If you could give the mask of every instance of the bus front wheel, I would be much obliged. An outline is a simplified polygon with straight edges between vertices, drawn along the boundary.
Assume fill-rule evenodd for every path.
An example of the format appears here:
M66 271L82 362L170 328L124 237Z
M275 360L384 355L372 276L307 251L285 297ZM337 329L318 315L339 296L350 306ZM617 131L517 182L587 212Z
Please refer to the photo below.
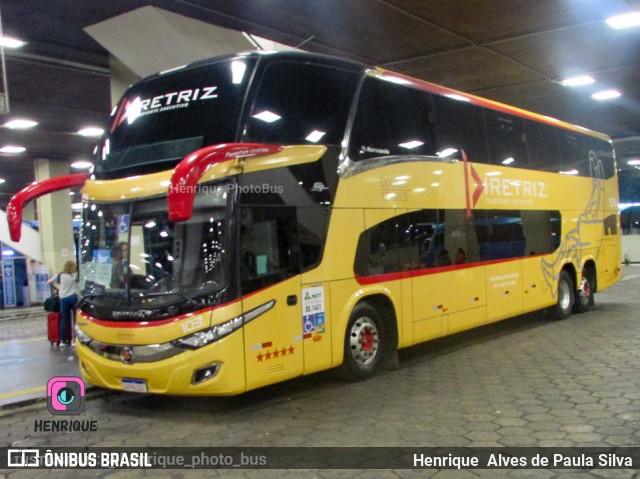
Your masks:
M344 349L344 358L342 366L343 376L349 380L362 380L371 378L377 371L383 359L385 344L385 337L382 319L378 311L367 303L360 303L355 307L350 316L346 330Z
M558 281L557 296L557 304L551 308L551 314L554 319L561 320L566 319L571 315L574 305L574 283L569 273L564 269L560 274Z

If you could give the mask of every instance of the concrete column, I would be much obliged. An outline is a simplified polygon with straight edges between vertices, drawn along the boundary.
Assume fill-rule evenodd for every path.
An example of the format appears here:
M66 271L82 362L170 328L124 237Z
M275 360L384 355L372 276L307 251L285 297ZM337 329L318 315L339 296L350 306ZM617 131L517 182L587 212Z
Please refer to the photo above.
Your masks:
M42 243L42 255L43 263L49 267L51 275L61 271L66 261L75 259L74 239L73 235L71 201L67 189L37 199L37 207ZM69 167L66 162L56 161L40 158L35 160L35 170L36 182L49 178L69 174Z

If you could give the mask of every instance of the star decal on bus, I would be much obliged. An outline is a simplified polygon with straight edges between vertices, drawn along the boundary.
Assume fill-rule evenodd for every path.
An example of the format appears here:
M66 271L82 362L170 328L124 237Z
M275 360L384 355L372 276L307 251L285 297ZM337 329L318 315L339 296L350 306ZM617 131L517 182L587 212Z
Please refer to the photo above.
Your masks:
M292 355L295 353L295 349L291 344L289 347L283 346L281 349L275 348L272 350L267 350L265 353L261 352L256 355L257 362L269 361L269 360Z

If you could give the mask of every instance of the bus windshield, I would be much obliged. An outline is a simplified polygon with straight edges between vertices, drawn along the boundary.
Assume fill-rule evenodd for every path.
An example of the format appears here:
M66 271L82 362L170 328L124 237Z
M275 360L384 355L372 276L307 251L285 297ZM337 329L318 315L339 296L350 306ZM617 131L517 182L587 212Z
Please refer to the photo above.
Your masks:
M81 242L81 288L93 315L107 319L151 319L164 317L174 305L172 315L201 307L213 295L224 287L228 280L225 246L228 242L227 195L225 186L219 185L196 196L193 215L187 222L173 223L168 220L165 198L113 203L85 203Z
M241 111L241 107L255 61L251 58L237 57L213 62L201 63L157 75L134 84L126 93L112 113L108 135L96 150L95 173L104 177L120 176L128 169L145 167L157 171L171 168L174 164L188 154L204 146L235 141Z

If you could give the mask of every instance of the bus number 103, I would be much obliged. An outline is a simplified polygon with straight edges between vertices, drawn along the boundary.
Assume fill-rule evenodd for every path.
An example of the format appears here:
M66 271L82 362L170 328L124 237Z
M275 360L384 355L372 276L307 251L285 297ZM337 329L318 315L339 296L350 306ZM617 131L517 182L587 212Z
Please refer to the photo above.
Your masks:
M203 328L204 325L202 317L198 316L198 317L188 319L184 321L181 325L184 333L187 333L198 330Z

